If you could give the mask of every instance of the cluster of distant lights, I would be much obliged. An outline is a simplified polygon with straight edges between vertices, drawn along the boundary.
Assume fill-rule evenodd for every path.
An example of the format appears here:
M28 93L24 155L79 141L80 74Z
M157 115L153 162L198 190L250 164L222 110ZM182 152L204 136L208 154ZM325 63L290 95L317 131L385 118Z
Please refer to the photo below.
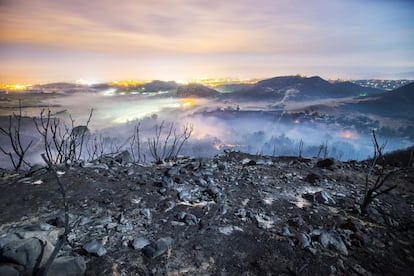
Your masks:
M4 85L0 85L0 90L11 91L23 91L28 90L26 89L32 85L16 84L2 84Z

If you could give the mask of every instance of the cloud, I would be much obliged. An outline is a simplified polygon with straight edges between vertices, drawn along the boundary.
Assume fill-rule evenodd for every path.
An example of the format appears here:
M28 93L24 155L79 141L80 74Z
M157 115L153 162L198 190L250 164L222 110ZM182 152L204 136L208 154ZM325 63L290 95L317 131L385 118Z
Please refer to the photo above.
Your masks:
M327 1L269 0L212 1L190 0L137 1L127 0L116 2L109 0L65 1L40 0L36 1L3 0L0 5L0 55L19 61L24 56L28 57L27 62L36 64L54 73L59 65L68 62L65 67L75 68L75 62L81 62L82 67L90 71L94 70L103 76L127 72L141 75L145 71L161 72L166 71L196 72L191 66L199 67L198 75L211 75L228 67L227 75L237 75L252 68L250 75L271 75L278 70L293 68L293 73L308 71L307 64L317 68L341 64L356 66L377 63L380 59L385 66L390 63L413 68L413 23L405 2L381 1L378 5L372 1ZM180 78L186 78L189 73L182 73ZM12 63L3 65L6 71ZM27 74L37 74L32 70L27 70ZM83 71L78 69L72 75ZM107 68L114 68L110 73ZM152 78L163 78L156 75ZM318 71L330 72L326 69Z

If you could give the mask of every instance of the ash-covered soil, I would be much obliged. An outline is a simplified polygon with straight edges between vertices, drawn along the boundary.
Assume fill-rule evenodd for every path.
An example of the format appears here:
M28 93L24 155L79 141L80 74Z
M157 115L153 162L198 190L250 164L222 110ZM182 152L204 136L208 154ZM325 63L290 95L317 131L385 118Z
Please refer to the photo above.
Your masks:
M365 213L361 213L359 207L363 197L368 164L363 162L340 162L329 159L277 158L230 152L211 159L183 158L159 165L148 165L133 164L110 158L80 166L61 167L57 169L68 196L71 230L59 256L79 257L81 270L86 275L412 275L414 264L414 198L413 174L403 173L391 178L386 185L399 184L396 189L375 199ZM3 172L0 183L0 246L3 255L0 271L32 271L30 265L20 263L11 257L5 257L7 242L30 236L49 237L52 244L56 243L57 236L63 232L63 201L52 172L41 169L26 175ZM390 166L385 171L396 169Z

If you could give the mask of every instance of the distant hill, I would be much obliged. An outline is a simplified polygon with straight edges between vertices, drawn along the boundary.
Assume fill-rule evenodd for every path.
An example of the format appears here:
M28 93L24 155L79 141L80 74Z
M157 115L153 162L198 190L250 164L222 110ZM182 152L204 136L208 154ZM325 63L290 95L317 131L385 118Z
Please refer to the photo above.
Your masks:
M138 87L136 87L142 90L140 91L147 92L151 92L166 91L170 91L175 90L180 86L174 81L166 81L154 80L154 81L141 85Z
M377 95L384 91L372 88L365 88L349 82L331 83L316 76L312 77L290 76L282 76L284 77L279 77L263 80L249 87L236 91L231 95L238 98L255 99L265 99L280 100L289 95L289 100L300 101L334 98L340 98L357 96L362 95Z
M229 93L249 88L252 85L250 84L238 83L236 84L223 84L215 87L213 88L219 92L224 93Z
M215 90L200 84L189 84L187 85L183 85L178 87L176 94L179 97L201 97L208 98L217 97L221 94Z
M389 92L385 92L379 95L365 98L364 101L352 104L348 104L344 107L349 110L353 110L366 113L370 113L388 117L403 118L414 118L414 83L411 83Z

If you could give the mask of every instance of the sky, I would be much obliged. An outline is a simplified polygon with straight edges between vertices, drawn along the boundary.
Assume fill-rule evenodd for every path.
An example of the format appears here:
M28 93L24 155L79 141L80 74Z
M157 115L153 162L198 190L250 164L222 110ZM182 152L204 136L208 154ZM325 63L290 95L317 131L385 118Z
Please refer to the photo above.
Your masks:
M41 83L82 79L97 82L128 79L141 80L159 79L164 80L187 80L197 78L231 77L238 78L261 78L292 74L317 75L327 78L359 79L364 78L414 78L414 1L392 0L247 0L230 1L220 0L12 0L0 0L0 83Z

